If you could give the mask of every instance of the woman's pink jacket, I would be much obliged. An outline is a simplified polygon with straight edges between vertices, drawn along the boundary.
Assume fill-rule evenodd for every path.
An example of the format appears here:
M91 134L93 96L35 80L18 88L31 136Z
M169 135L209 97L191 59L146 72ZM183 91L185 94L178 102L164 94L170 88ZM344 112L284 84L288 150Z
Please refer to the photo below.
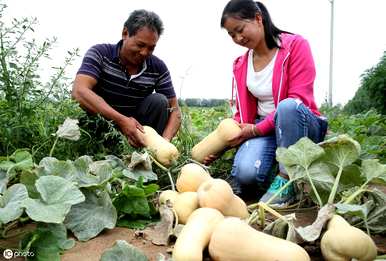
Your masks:
M315 67L310 47L307 41L299 35L289 34L284 33L280 35L281 41L280 48L277 55L273 71L272 88L275 110L256 125L258 131L260 135L265 135L273 131L275 125L274 120L274 116L278 103L282 100L288 98L293 98L299 100L312 111L315 115L319 116L320 114L314 99L313 88L315 77ZM233 67L233 78L232 100L234 90L235 92L236 112L233 118L240 123L254 123L257 116L257 99L248 90L246 84L248 57L248 52L235 60Z

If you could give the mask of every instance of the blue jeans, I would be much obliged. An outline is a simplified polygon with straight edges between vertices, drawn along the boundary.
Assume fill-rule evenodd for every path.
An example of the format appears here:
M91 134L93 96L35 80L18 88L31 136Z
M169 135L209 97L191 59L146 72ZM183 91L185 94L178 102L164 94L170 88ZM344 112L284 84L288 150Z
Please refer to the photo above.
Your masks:
M274 133L265 136L261 136L247 140L241 145L236 153L231 172L234 186L244 194L249 192L256 193L256 189L264 189L268 187L273 177L272 172L272 168L275 164L275 153L277 147L288 147L296 142L301 138L307 136L316 143L323 141L327 130L327 121L313 114L300 100L288 98L279 103L274 117L275 123L275 129ZM284 167L279 164L279 171L286 174ZM256 123L259 121L263 119L257 119Z

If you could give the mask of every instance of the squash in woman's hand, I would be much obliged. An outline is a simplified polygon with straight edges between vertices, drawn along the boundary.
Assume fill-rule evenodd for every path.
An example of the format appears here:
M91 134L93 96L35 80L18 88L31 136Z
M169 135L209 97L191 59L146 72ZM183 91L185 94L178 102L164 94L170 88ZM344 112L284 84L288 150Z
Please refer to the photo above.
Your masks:
M192 148L191 156L195 160L202 163L207 156L211 155L215 155L223 151L227 147L229 146L229 142L241 134L241 129L236 121L232 119L228 118L221 121L217 128L197 144Z

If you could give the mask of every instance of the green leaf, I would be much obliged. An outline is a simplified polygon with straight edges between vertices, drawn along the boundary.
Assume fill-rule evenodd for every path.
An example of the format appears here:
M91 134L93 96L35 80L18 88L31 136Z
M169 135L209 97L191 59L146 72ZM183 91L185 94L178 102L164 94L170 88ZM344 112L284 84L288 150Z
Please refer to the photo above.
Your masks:
M60 261L60 253L71 248L75 245L75 241L72 239L67 239L67 230L63 224L54 224L38 223L37 227L35 231L26 235L21 242L21 248L23 252L27 252L34 253L33 257L28 258L29 261Z
M365 181L365 179L362 174L361 170L358 165L354 164L352 164L345 167L344 167L340 180L339 189L340 191L351 188L355 186L361 186ZM337 171L336 169L335 174Z
M351 164L356 161L359 157L361 149L359 143L353 139L346 135L339 135L323 142L319 144L325 150L324 160L329 163L338 167L339 168L343 168Z
M367 160L363 160L362 163L362 171L366 178L368 182L378 183L379 184L386 185L386 165L384 164L380 164L378 159L369 159Z
M71 206L78 203L83 202L85 198L81 191L71 182L57 176L43 176L38 179L35 186L40 194L41 199L35 199L27 198L24 202L28 216L35 221L40 221L48 223L62 223L66 215L70 210Z
M150 224L154 222L154 220L150 219L139 219L133 220L132 217L128 216L130 217L124 217L120 218L117 222L117 226L120 227L124 227L132 229L144 229Z
M148 258L139 250L132 245L123 240L117 240L113 247L109 249L104 252L103 253L101 257L101 261L148 261Z
M23 150L16 150L9 158L9 160L1 161L0 164L0 170L6 171L7 173L7 177L10 177L10 175L14 175L17 170L21 171L24 170L30 170L34 167L33 162L31 154L27 151Z
M343 204L341 203L335 204L337 213L344 215L345 214L351 216L355 216L360 217L364 220L366 220L369 213L374 203L373 201L367 201L365 204L361 205L347 204Z
M370 199L375 203L373 208L370 212L367 218L367 224L370 229L371 230L376 233L385 233L386 231L386 194L379 190L375 188L370 192L368 192L369 196Z
M332 188L334 183L334 178L331 173L329 168L325 163L321 162L315 162L308 169L310 176L323 203L323 204L327 203L329 194L330 194ZM318 203L316 196L313 190L311 190L311 196L314 202ZM309 182L308 181L305 177L301 180L304 180L305 182Z
M136 215L140 215L148 217L150 217L150 208L147 199L143 197L138 197L134 196L128 197L124 194L120 194L114 199L113 203L117 210L123 212L127 214Z
M309 165L316 160L321 157L324 153L323 149L306 137L302 137L299 141L292 145L287 148L278 148L276 152L276 159L285 166L289 166L290 167L295 165L299 165L305 169L307 169Z
M22 203L27 197L28 199L28 193L26 187L22 184L15 184L6 190L3 196L2 201L3 201L1 205L0 206L0 223L1 223L5 224L9 222L17 219L21 216L23 212L23 208Z
M39 198L39 193L36 188L35 185L37 179L39 178L35 172L23 172L20 177L20 183L24 184L26 187L28 192L28 196L35 199Z
M69 160L65 161L61 161L56 159L57 158L49 157L43 158L39 164L38 171L39 176L48 175L53 175L62 177L67 180L76 182L78 185L78 187L89 187L98 186L107 181L111 178L112 174L112 168L108 160L97 161L93 162L91 157L86 155L79 158L73 162Z
M7 186L9 179L8 179L6 171L0 169L0 194L3 194L4 192L7 188Z
M115 208L112 204L111 200L107 192L101 192L97 194L93 191L91 191L84 189L83 192L86 197L85 201L77 205L73 205L70 211L66 217L65 222L66 227L72 231L78 239L82 241L86 241L98 235L102 230L106 228L111 229L115 227L117 218L117 213Z
M67 160L68 161L61 161L53 157L44 157L39 163L38 167L36 171L38 176L57 176L62 177L69 181L76 181L76 170L73 165L71 161Z

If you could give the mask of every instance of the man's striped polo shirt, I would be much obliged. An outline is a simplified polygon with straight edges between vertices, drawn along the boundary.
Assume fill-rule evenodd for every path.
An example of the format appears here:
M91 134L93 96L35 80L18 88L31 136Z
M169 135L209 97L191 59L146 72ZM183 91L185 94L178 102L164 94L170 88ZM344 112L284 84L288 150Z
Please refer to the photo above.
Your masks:
M163 61L154 55L145 60L143 67L139 74L135 75L129 75L122 66L119 61L119 51L122 44L122 40L116 44L101 44L91 47L86 53L77 74L85 74L97 79L97 84L93 90L106 101L109 105L122 114L129 116L133 115L137 105L147 96L154 92L160 93L169 98L176 97L175 92L173 87L169 70Z

